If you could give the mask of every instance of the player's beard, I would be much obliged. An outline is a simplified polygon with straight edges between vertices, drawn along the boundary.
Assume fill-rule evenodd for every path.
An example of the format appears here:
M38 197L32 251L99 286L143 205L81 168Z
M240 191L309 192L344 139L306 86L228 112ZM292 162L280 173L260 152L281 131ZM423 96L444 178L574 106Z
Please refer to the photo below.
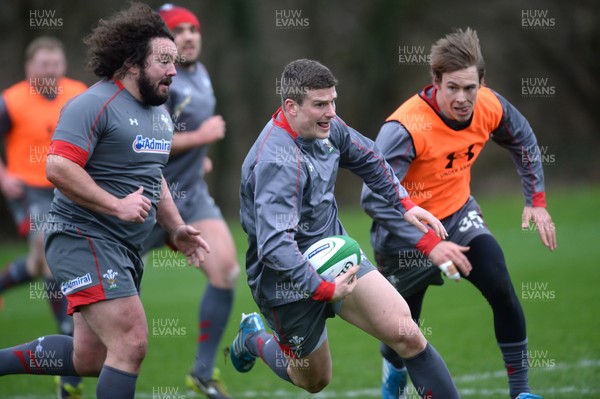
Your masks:
M157 86L153 86L148 77L144 69L141 69L140 74L138 80L138 86L140 94L144 103L153 106L158 106L163 104L167 101L168 97L168 91L164 94L162 94L158 91L159 89L158 85L162 80L158 82ZM169 85L171 83L171 79L167 77Z
M181 60L178 64L180 66L184 68L189 70L190 69L196 64L196 60L194 60L186 59L185 61Z

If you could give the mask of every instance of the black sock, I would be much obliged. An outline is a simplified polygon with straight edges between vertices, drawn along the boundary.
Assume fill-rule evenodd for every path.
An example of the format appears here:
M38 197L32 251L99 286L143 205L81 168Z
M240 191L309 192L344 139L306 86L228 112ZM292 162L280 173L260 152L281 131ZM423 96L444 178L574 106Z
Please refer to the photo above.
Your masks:
M511 398L515 398L521 393L530 391L528 383L528 372L529 366L528 347L527 340L516 343L498 343L501 350L507 372L509 384L509 391Z
M74 368L73 361L73 338L65 335L51 335L38 338L28 343L0 350L0 375L17 374L36 374L59 375L78 375Z
M199 333L197 347L196 358L193 373L195 376L203 380L207 380L211 379L217 350L230 315L233 302L233 290L217 288L209 284L205 291L200 303L199 314Z
M287 359L273 335L263 331L255 333L252 333L248 335L245 342L246 346L252 355L259 357L281 378L286 381L291 382L287 369L289 362L302 362L307 360L305 359Z
M132 399L134 398L137 379L137 375L119 370L110 366L104 365L100 373L96 390L97 399Z
M459 399L460 397L448 370L443 360L437 351L428 343L425 349L415 357L408 359L404 359L408 373L414 386L416 391L421 397L433 399Z

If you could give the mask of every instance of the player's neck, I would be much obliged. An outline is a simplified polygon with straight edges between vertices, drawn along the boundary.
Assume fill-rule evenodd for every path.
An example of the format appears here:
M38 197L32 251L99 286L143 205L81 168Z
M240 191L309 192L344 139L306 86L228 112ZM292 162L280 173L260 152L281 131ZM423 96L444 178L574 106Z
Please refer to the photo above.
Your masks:
M293 132L297 134L298 131L296 129L296 122L294 118L288 114L286 112L284 108L282 108L282 119L289 127Z
M120 81L123 86L134 98L140 102L144 102L141 95L139 89L138 83L135 78L133 78L131 74L126 74Z

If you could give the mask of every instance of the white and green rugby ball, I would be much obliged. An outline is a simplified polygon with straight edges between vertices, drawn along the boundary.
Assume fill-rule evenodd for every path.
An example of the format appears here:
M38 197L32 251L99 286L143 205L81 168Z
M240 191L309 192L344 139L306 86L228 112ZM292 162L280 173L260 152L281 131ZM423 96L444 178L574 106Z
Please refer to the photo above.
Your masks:
M361 250L357 242L353 239L347 236L332 236L320 240L313 244L305 251L303 255L321 276L331 276L336 277L344 273L353 265L359 265L361 260Z

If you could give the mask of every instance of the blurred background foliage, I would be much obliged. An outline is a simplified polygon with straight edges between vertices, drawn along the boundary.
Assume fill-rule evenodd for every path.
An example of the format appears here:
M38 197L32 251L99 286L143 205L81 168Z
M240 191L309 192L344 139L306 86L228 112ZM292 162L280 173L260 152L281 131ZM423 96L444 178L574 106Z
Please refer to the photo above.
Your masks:
M230 220L237 220L240 166L250 146L278 106L277 81L285 64L296 58L313 58L327 65L339 79L337 112L348 124L367 136L374 139L382 122L398 105L430 82L428 67L423 62L411 63L399 56L414 51L428 54L431 44L446 33L469 26L478 31L487 67L486 83L514 104L529 120L542 146L553 161L545 166L549 207L552 208L552 186L597 185L600 181L598 162L600 136L594 115L600 108L597 92L600 85L600 3L594 0L567 2L559 0L456 1L420 0L216 0L190 1L182 0L175 3L189 8L199 16L203 41L201 60L209 70L217 97L217 113L222 114L227 122L226 138L211 148L215 168L208 178L214 196ZM23 78L24 49L31 40L42 34L55 36L66 42L69 65L68 75L92 85L97 79L85 70L86 49L81 40L99 20L126 6L122 0L85 1L81 0L2 0L0 19L0 90L4 89ZM473 171L473 193L520 192L520 184L508 153L491 143ZM341 173L337 186L338 202L343 206L359 206L360 181L349 173ZM49 29L31 26L31 14L43 9L62 20L62 26ZM3 201L0 205L0 240L15 238L14 227ZM552 96L525 96L523 79L538 79L539 85L554 92ZM157 9L163 2L145 1Z

